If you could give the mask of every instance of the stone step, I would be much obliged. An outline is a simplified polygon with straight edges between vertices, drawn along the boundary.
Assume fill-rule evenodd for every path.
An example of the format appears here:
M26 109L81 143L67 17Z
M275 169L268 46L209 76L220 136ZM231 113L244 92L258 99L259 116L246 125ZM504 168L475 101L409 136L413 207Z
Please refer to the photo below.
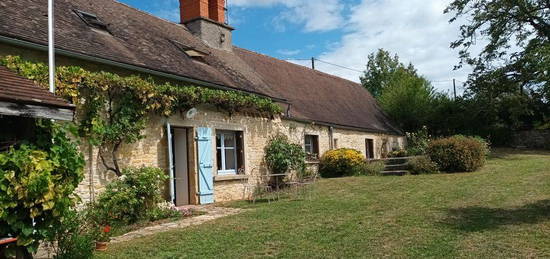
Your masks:
M397 157L395 158L387 158L382 160L386 165L390 165L403 164L408 162L411 158L412 157Z
M382 171L381 174L383 176L403 176L409 174L409 171L405 170L396 170L392 171Z
M403 163L399 164L394 164L386 165L384 170L387 171L404 170L410 169L409 168L409 164L407 163Z

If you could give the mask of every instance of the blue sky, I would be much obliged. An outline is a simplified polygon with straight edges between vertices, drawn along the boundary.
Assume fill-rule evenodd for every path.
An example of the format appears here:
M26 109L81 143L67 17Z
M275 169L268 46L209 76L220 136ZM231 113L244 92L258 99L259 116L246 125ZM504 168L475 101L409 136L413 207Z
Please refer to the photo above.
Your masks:
M456 50L449 49L449 45L458 35L458 24L448 24L449 16L442 13L449 0L324 0L229 0L229 24L236 28L233 35L235 45L282 59L303 59L315 57L325 61L358 70L363 70L369 54L381 47L399 55L403 62L412 62L439 90L448 91L452 86L452 79L456 78L459 83L459 91L469 72L468 67L457 72L452 69L458 62ZM127 4L155 15L175 22L179 22L179 0L118 0ZM360 73L319 62L316 69L355 81L359 80ZM290 61L304 65L310 65L309 61Z

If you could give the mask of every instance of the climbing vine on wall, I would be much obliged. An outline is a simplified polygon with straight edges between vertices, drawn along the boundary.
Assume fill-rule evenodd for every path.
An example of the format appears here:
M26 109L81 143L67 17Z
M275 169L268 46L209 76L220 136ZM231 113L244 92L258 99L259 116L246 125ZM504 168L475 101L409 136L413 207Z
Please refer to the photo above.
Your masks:
M123 173L118 162L118 151L122 144L130 144L136 142L144 137L142 133L149 121L150 115L155 114L166 116L203 104L210 104L230 114L241 111L252 112L265 116L272 116L282 112L282 108L270 99L236 91L228 91L192 86L177 86L169 83L159 84L151 78L145 78L138 76L120 76L116 74L107 72L92 72L76 66L63 66L56 68L56 94L68 100L77 106L77 123L79 127L79 135L85 138L93 145L99 147L99 155L105 167L119 176ZM48 82L48 68L46 64L27 61L17 56L7 56L0 58L0 63L22 76L35 81L39 85L46 87ZM109 163L106 154L110 154L111 161Z

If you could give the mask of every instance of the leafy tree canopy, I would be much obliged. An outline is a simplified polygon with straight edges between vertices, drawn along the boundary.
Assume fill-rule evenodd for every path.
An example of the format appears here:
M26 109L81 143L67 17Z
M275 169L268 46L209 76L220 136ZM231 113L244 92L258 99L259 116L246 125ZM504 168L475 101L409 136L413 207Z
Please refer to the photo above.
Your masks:
M383 49L379 49L378 52L369 55L366 69L360 79L363 86L367 88L374 97L377 98L381 95L383 90L391 85L396 74L412 74L416 75L416 69L410 64L407 66L400 62L397 55L392 56L389 52Z
M377 99L385 112L405 131L415 131L419 129L428 122L432 103L435 93L433 88L428 80L417 74L416 70L411 63L407 66L400 62L397 55L392 56L388 51L381 49L376 53L369 55L369 59L366 70L361 80L363 84Z
M486 99L489 106L494 106L516 103L522 99L521 103L510 112L512 118L529 117L528 121L540 124L549 123L550 119L546 114L550 114L550 0L454 0L445 11L454 15L450 22L459 22L464 20L469 21L460 27L461 31L460 38L451 44L452 48L460 49L461 60L459 66L466 64L474 66L474 72L470 75L468 93L473 97ZM470 48L480 42L484 44L482 51L474 55ZM487 107L495 111L496 107ZM522 124L514 120L515 125Z
M461 57L463 62L477 66L476 68L484 70L490 68L488 65L496 61L505 61L511 55L513 60L518 61L522 57L531 55L548 48L548 42L550 38L550 2L546 0L454 0L444 12L455 14L449 22L457 22L462 16L471 22L460 27L461 33L460 38L451 44L451 48L461 48ZM477 57L472 57L468 49L477 43L478 38L489 41ZM530 60L537 63L535 60Z

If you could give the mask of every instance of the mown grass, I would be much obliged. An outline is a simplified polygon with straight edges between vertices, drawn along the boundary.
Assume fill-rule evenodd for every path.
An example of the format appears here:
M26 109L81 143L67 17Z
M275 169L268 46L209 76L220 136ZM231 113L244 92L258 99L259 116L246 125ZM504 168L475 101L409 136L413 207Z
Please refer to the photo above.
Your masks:
M312 200L298 200L286 199L273 203L250 204L245 202L232 203L228 205L250 209L242 214L221 219L191 228L163 233L125 243L114 244L107 253L95 253L98 258L237 258L264 257L297 258L307 257L328 258L381 257L471 257L480 258L523 257L550 257L550 153L542 151L497 150L483 169L475 173L427 175L398 177L352 177L339 179L321 180L315 188Z

